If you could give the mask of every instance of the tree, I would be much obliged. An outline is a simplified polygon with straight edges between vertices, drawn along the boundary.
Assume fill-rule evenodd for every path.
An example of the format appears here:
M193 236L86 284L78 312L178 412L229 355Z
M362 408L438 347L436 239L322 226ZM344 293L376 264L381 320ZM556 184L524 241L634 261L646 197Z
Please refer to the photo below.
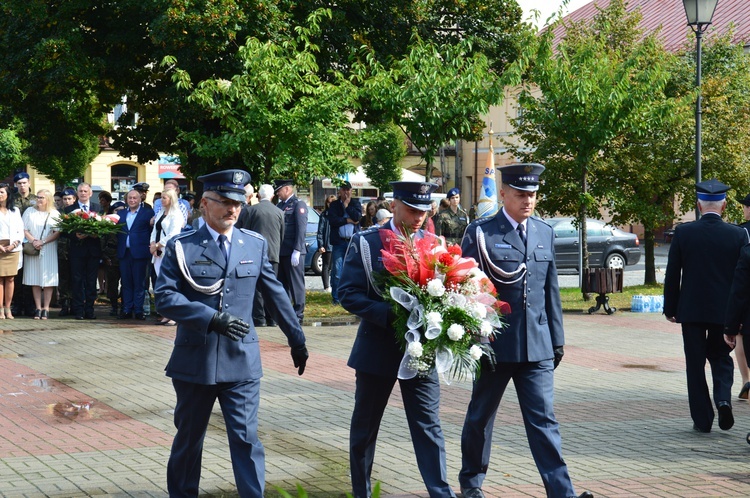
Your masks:
M403 58L394 61L387 67L380 63L369 50L363 60L355 65L353 80L361 87L362 99L374 114L399 126L421 153L427 165L426 174L429 181L432 162L440 147L458 139L477 140L484 126L480 116L486 113L491 105L499 104L503 96L503 85L507 80L491 71L487 57L481 54L470 55L472 45L468 41L453 45L437 45L415 36L409 51Z
M6 0L0 9L0 127L6 127L15 120L24 124L16 130L24 145L24 152L32 165L41 172L58 181L68 180L79 176L95 155L93 145L105 130L102 125L102 118L115 102L114 87L104 74L102 47L98 40L103 34L98 23L112 21L111 14L107 9L92 9L92 2L87 0L56 2Z
M694 103L694 52L687 52L673 56L665 54L664 59L669 65L670 79L660 102L655 102L652 110L668 114L672 119L659 121L647 134L626 136L612 151L611 162L601 179L619 186L609 194L607 207L613 215L613 221L618 224L641 223L644 227L646 258L645 284L656 283L653 249L656 229L673 224L675 217L675 200L679 201L678 212L683 214L695 208L695 165L694 152L695 138ZM703 105L703 179L716 177L735 187L750 185L750 59L741 46L731 45L731 34L711 41L704 49L705 78L702 85ZM730 210L734 209L735 221L740 219L736 203L732 203L730 197Z
M22 153L23 147L21 141L13 129L0 129L0 177L5 177L11 174L17 167L22 166L24 157Z
M180 138L189 145L195 155L212 162L224 163L236 158L261 183L277 177L293 177L300 184L308 184L313 177L329 177L354 170L350 159L358 148L358 138L350 123L351 110L354 106L355 88L342 77L334 83L322 81L317 75L317 66L314 55L318 48L310 42L310 33L317 30L320 17L331 14L320 10L309 17L310 27L297 27L297 37L277 42L250 38L239 51L243 70L229 80L212 78L204 80L194 85L187 71L174 67L174 79L180 89L191 90L187 102L209 112L208 116L218 124L220 132L198 130L182 133ZM172 66L176 61L168 56L163 64Z
M405 156L407 152L403 131L391 122L381 125L374 125L363 130L367 137L363 137L363 142L367 144L362 153L363 169L373 185L381 191L390 191L389 183L393 181L399 181L402 177L400 162Z
M638 28L640 13L627 14L623 0L612 0L607 8L599 11L592 21L564 24L566 36L557 46L553 46L554 28L539 37L537 56L529 73L529 80L518 99L524 111L522 118L515 122L520 138L535 150L524 155L516 145L511 148L526 160L543 163L547 168L544 182L549 185L539 206L546 211L575 216L580 227L583 256L582 273L588 269L588 255L586 239L586 219L589 215L597 217L605 199L622 187L620 182L605 174L615 148L626 136L648 137L650 131L669 119L665 105L654 107L654 102L659 103L668 78L667 67L663 61L664 53L654 33L644 37ZM536 87L542 94L537 96Z

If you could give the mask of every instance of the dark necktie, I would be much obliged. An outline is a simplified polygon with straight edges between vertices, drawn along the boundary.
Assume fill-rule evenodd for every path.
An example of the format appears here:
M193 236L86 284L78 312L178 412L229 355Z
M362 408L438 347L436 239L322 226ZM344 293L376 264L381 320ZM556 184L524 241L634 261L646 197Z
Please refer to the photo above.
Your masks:
M225 243L227 239L226 235L220 234L217 239L218 244L222 254L223 254L225 263L226 262L228 262L228 255Z
M525 246L526 243L526 236L525 229L523 224L518 224L517 226L517 230L520 237Z
M82 205L82 209L84 212L88 212L88 205Z

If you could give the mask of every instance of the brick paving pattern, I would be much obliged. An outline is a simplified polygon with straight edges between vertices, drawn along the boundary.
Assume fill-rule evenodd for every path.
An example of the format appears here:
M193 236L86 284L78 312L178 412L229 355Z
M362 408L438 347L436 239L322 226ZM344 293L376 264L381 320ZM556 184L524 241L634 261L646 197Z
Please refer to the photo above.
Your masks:
M174 392L163 370L170 353L174 329L141 322L108 320L80 321L53 318L45 322L21 318L0 322L0 467L0 497L166 496L165 469L174 430L172 419ZM561 424L564 454L579 493L587 488L598 497L750 497L750 446L744 440L750 428L750 405L734 400L736 424L732 430L700 434L693 431L688 411L680 329L659 315L619 311L613 315L565 314L567 353L556 375L556 412ZM300 483L312 498L342 497L348 489L348 430L353 402L354 372L345 365L356 330L355 326L305 326L311 356L305 376L297 377L283 335L275 328L260 329L265 377L261 386L260 433L267 452L267 497L277 497L276 486L295 495ZM508 390L495 425L493 460L484 488L488 497L544 497L544 490L529 451L513 387ZM387 497L426 497L416 466L398 390L389 403L380 433L373 476ZM206 439L202 475L202 496L236 497L222 417L217 404ZM446 439L450 480L458 492L457 476L460 465L460 431L472 386L462 382L442 386L441 416ZM736 372L734 392L739 392L740 382Z

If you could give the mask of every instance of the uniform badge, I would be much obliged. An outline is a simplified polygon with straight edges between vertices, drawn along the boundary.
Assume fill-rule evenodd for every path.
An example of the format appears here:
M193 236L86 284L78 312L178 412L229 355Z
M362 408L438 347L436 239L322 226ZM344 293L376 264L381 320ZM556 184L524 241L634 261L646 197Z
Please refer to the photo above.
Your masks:
M235 171L233 175L233 183L236 184L241 184L243 181L244 175L242 171Z
M300 214L304 214L306 212L304 208L300 208L299 210Z

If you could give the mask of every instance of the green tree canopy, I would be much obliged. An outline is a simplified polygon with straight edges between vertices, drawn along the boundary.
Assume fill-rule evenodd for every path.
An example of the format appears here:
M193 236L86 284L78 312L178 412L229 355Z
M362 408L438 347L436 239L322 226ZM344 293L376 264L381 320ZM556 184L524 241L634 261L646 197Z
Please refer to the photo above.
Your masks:
M653 129L669 121L668 106L662 105L663 93L669 74L664 61L665 53L654 34L643 37L638 28L640 17L638 12L627 14L623 0L612 0L606 9L602 10L590 21L563 25L567 36L554 48L552 44L554 31L550 30L539 38L537 55L529 73L529 83L520 94L519 102L524 110L522 117L516 123L520 138L534 150L525 154L517 147L513 147L517 154L527 160L540 162L546 166L544 197L539 205L547 212L575 216L582 228L583 270L588 268L585 222L587 216L597 217L605 199L622 189L622 184L606 174L615 148L626 136L641 137L650 135ZM624 195L633 195L626 189Z

